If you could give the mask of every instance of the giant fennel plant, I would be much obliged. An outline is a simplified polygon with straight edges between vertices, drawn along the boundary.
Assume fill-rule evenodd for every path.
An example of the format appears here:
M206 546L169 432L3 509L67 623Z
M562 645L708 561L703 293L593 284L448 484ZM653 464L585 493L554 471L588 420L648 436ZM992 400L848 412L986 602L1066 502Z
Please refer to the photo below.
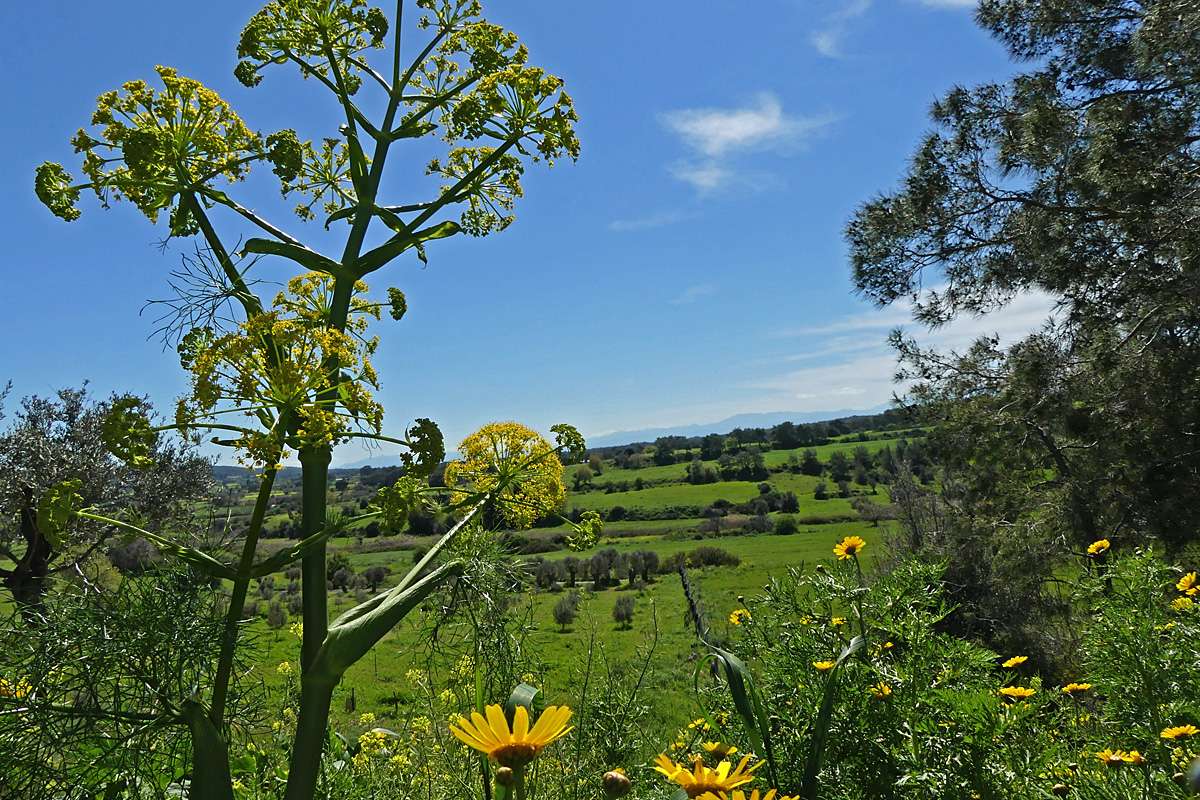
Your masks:
M416 0L417 24L405 20L405 0L398 0L391 15L363 0L274 0L252 17L240 37L235 75L245 87L257 87L274 67L293 67L315 89L330 93L341 110L336 134L314 144L292 130L257 132L215 91L169 67L157 66L157 84L136 79L100 96L90 124L71 140L82 159L82 182L54 162L36 169L35 193L54 214L70 222L86 189L104 206L128 200L153 223L165 214L171 237L200 237L198 251L210 267L176 305L179 355L192 383L171 425L153 427L133 403L116 407L107 430L108 446L136 464L162 430L173 429L235 449L241 461L261 471L258 495L238 553L207 552L82 508L69 485L47 494L39 511L45 531L97 519L153 540L161 550L232 587L214 679L178 709L193 738L189 790L193 798L232 798L228 699L249 582L301 564L303 608L299 715L285 788L287 800L309 800L316 791L332 693L341 676L417 604L463 568L453 560L437 564L438 554L456 533L488 516L526 525L562 500L559 457L582 454L583 441L570 426L555 426L556 446L517 426L482 432L514 446L488 449L468 439L465 465L451 469L452 493L445 507L460 520L395 587L329 622L326 580L326 541L345 524L325 507L332 448L354 438L402 444L405 475L366 514L401 526L411 511L435 501L426 479L446 453L436 424L421 418L401 437L385 436L372 357L379 343L367 328L385 310L398 321L408 306L401 290L388 288L385 303L369 299L364 279L407 255L425 261L427 243L463 233L481 237L509 226L527 164L577 158L576 113L560 79L533 65L516 35L484 19L477 0ZM238 190L256 168L268 168L300 218L342 231L340 252L325 254L238 200ZM259 557L257 546L276 476L284 459L295 456L302 466L301 539L271 557ZM423 168L438 186L426 197L395 199L384 191L389 156L407 141L440 137L447 150ZM262 258L295 270L283 291L269 303L257 293L252 268ZM411 58L402 34L422 37Z

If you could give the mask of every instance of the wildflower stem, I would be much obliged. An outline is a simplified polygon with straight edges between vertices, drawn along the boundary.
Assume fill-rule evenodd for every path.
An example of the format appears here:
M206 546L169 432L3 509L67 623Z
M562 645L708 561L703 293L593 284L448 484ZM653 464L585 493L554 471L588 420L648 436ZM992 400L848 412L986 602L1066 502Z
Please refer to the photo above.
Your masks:
M862 592L864 589L864 579L859 559L856 553L852 558L855 566L858 583L858 591L855 596L855 604L857 617L859 622L860 632L865 644L868 639L862 605ZM862 652L866 653L866 648L864 647Z
M214 683L210 719L219 732L222 725L237 639L247 593L256 549L277 472L278 450L272 456L261 478L260 488L246 535L228 610L226 614L225 625Z

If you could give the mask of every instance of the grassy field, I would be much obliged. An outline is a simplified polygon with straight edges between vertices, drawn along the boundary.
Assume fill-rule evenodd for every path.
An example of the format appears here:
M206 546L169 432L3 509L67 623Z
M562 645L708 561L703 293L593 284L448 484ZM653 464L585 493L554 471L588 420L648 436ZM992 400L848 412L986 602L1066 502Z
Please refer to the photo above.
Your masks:
M624 585L595 592L585 590L578 620L563 633L550 613L562 592L529 592L523 599L533 623L526 646L545 666L535 677L548 698L564 700L579 683L576 673L585 662L591 641L611 663L649 658L653 667L644 699L651 700L655 719L665 730L684 724L699 712L688 692L697 644L685 621L685 605L678 577L670 573L637 590ZM652 535L606 538L593 550L575 554L583 558L606 546L622 551L653 550L663 557L704 544L719 546L742 559L737 567L715 567L693 570L692 575L714 628L722 634L728 631L727 617L741 595L749 597L759 594L770 577L795 567L830 558L832 545L846 534L865 532L861 522L806 526L794 535L759 534L699 540ZM409 691L404 671L421 663L422 653L416 622L406 623L389 634L368 657L351 668L335 696L335 725L353 729L357 714L373 712L385 726L398 710L401 717L416 699ZM282 683L276 666L284 660L296 664L300 641L286 630L270 631L260 619L252 627L265 650L260 673L267 685ZM392 564L396 578L411 560L394 553L350 554L355 565ZM635 615L631 630L620 630L611 618L617 598L632 593L635 598ZM356 603L353 593L334 593L330 613L340 614ZM352 713L345 707L353 689L355 709ZM867 531L868 537L878 540L884 530ZM548 558L563 558L568 553L556 553Z
M737 566L695 568L692 574L715 632L727 633L726 619L740 595L758 595L771 576L830 557L833 544L847 534L858 533L878 542L887 531L860 520L850 501L856 494L883 506L889 502L886 485L849 485L850 497L839 497L830 477L798 474L786 470L791 455L801 459L804 449L764 452L769 474L763 481L723 481L695 486L684 481L685 464L625 471L607 463L594 484L642 481L646 488L623 491L569 491L566 509L595 510L606 516L618 505L647 519L608 520L598 546L580 554L555 549L537 557L553 561L573 555L582 559L610 546L620 553L651 550L663 558L704 545L719 547L741 560ZM578 672L589 657L612 664L648 659L653 667L643 697L652 703L655 724L668 731L699 713L689 691L698 643L685 620L685 606L678 576L667 572L644 586L594 590L581 583L581 605L577 621L564 632L553 621L552 610L562 591L529 591L514 599L528 619L526 654L542 665L534 677L549 699L571 702L570 692L580 684ZM422 662L424 653L421 615L413 615L349 671L334 700L334 723L341 730L354 731L358 714L372 711L384 726L416 702L404 673ZM406 534L371 537L351 528L348 535L330 540L330 556L344 556L355 574L380 565L389 571L380 592L399 580L414 562L414 551L427 547L431 540ZM742 526L753 518L743 511L724 518L719 526L699 514L718 500L740 505L760 496L763 482L775 493L794 492L799 509L790 515L799 528L794 534L744 533ZM257 598L257 617L245 628L258 643L261 655L253 671L267 686L279 687L288 679L278 668L282 662L297 664L300 640L285 627L273 631L265 620L270 601ZM355 515L375 493L369 472L348 470L335 473L329 495L330 506ZM224 484L225 503L213 515L236 531L244 527L254 497L243 475L232 475ZM300 496L294 470L278 480L266 528L294 524ZM838 451L850 458L859 447L873 454L902 440L879 434L864 442L855 437L814 448L822 462ZM331 594L330 614L341 614L372 593L363 587ZM631 595L636 599L632 629L620 630L611 617L617 598ZM539 528L519 534L527 541L554 547L570 529L565 526ZM288 578L275 576L275 598L286 607ZM287 539L269 537L260 546L266 552L287 545ZM820 501L813 496L823 482L831 496ZM767 520L773 528L782 515L772 512ZM532 558L513 556L514 566ZM573 467L564 474L569 488Z

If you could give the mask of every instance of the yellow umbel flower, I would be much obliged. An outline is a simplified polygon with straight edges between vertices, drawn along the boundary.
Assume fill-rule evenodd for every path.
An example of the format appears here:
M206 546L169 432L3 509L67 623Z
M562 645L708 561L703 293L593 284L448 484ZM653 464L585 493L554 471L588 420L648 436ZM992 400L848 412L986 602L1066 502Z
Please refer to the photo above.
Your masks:
M568 733L573 728L566 725L573 712L567 706L548 706L531 729L528 712L524 706L516 706L511 731L501 706L494 704L486 707L486 716L472 711L471 721L459 715L456 725L450 725L450 732L466 745L486 754L493 761L511 768L519 768L533 760L542 749Z
M874 699L881 700L885 699L890 696L893 692L892 688L886 682L880 682L868 688L868 692Z
M1036 693L1034 689L1020 686L1002 687L998 692L998 694L1009 700L1021 700L1026 699L1032 696Z
M728 618L729 623L736 626L741 625L743 621L747 621L752 619L749 609L739 608L732 611Z
M813 667L822 672L830 671L835 665L834 661L823 660L821 661L816 661L812 662Z
M1105 538L1096 541L1090 544L1087 549L1087 555L1090 557L1095 558L1105 553L1110 549L1111 544L1109 540Z
M1009 669L1015 668L1023 664L1028 660L1027 656L1020 655L1018 656L1014 656L1003 662L1002 667Z
M760 790L755 789L748 796L744 791L738 790L725 794L720 794L709 792L701 796L699 800L798 800L798 796L777 795L777 789L771 789L760 795Z
M833 551L839 560L844 560L856 557L866 545L865 540L858 536L847 536L840 542L834 546Z
M1190 597L1196 595L1200 590L1200 586L1198 586L1197 573L1194 571L1186 574L1175 584L1178 591Z
M1163 730L1160 734L1161 739L1172 740L1193 736L1200 733L1200 728L1190 724L1185 725L1169 727Z
M1072 695L1088 692L1093 686L1089 683L1083 683L1071 682L1062 687L1062 693L1068 695Z
M675 762L664 754L660 754L655 760L654 769L684 789L689 798L696 798L709 793L723 794L748 783L754 779L753 772L766 762L760 761L749 767L750 756L744 756L735 769L730 761L721 761L715 769L705 766L701 757L695 757L692 770Z
M496 507L501 516L513 527L522 529L530 527L537 518L562 509L566 495L562 477L562 466L552 445L532 429L514 422L498 422L485 425L457 445L461 458L449 463L445 471L445 485L452 490L452 502L461 502L473 493L498 492Z

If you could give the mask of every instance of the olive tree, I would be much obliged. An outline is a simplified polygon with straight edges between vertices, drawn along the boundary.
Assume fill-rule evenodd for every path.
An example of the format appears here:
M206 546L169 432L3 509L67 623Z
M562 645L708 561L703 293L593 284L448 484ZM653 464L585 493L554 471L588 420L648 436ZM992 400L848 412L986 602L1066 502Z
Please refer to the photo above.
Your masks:
M99 508L122 510L137 516L143 526L156 530L188 520L190 502L209 498L212 487L210 462L189 445L165 436L155 436L148 446L144 463L135 469L111 454L106 443L106 421L114 407L129 402L117 396L100 402L90 397L85 388L59 390L53 397L31 396L23 399L9 426L0 433L0 553L12 566L0 567L0 579L18 608L30 619L35 620L50 579L71 570L104 547L116 530L111 526L91 520L60 530L45 525L37 510L43 499L53 497L58 486L69 481L85 503ZM150 413L149 404L134 400L141 412Z

